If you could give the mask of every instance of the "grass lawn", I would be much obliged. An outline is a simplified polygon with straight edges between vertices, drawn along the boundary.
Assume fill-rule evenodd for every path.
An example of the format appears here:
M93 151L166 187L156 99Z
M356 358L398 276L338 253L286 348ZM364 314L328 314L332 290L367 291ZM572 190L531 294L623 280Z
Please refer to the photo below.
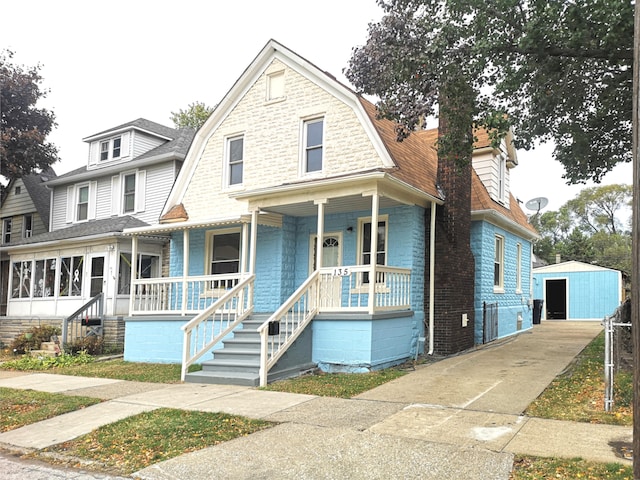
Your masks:
M178 410L174 409L159 409L127 418L100 428L88 434L43 450L44 452L62 454L67 458L77 458L94 461L97 468L121 475L126 475L158 462L255 432L267 428L273 424L267 422L219 413L210 413Z
M101 402L101 400L93 398L41 392L30 390L19 390L0 387L0 432L4 432L72 411L80 409Z

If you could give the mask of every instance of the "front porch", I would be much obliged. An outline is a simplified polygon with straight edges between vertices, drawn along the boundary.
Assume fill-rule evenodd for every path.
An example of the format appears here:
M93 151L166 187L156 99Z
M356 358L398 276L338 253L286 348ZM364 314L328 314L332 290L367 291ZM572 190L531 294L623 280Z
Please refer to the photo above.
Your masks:
M162 331L166 351L169 343L172 353L155 351L155 361L180 361L183 367L183 378L187 378L188 367L194 363L210 364L205 356L212 352L215 362L225 355L236 333L252 324L258 339L250 366L263 385L289 350L307 330L306 359L297 354L300 364L313 363L329 370L365 371L399 363L417 354L424 335L425 264L430 247L425 238L425 207L400 200L403 195L378 192L376 183L365 189L355 186L322 192L327 196L311 201L309 193L279 196L270 192L263 198L257 193L248 204L252 213L203 222L187 220L126 232L133 235L132 254L136 253L138 236L161 232L171 234L169 277L140 279L132 270L132 286L124 352L143 355L144 338ZM250 355L246 343L235 356ZM330 339L338 331L342 332L342 339ZM140 355L130 360L145 361ZM179 350L175 340L178 336L181 340ZM163 318L153 324L151 318ZM255 322L257 313L263 321Z

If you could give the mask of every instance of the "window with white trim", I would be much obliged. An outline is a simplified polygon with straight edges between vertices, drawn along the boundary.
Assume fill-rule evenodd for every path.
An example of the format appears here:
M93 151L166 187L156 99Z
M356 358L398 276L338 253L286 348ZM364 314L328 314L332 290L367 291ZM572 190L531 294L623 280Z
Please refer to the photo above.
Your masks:
M522 288L522 244L518 243L516 245L516 292L521 294Z
M235 228L207 232L207 237L206 242L207 248L206 263L207 261L206 272L210 275L218 275L235 274L240 272L241 254L241 234L240 229ZM212 282L211 288L229 288L237 284L237 279L234 275L234 278L228 279L222 279Z
M324 117L304 121L303 132L303 145L304 145L302 169L304 173L320 172L323 168L323 143Z
M387 216L381 216L378 221L377 236L377 244L376 251L372 255L371 247L372 225L371 218L362 218L358 220L359 224L358 232L359 237L358 250L359 248L358 261L358 265L370 265L372 257L375 259L376 265L386 265L387 259L386 251L387 239ZM363 272L362 279L363 284L369 283L369 272Z
M73 257L63 257L60 259L59 282L59 296L80 296L82 291L82 284L84 265L84 256L75 256Z
M77 190L76 205L76 221L83 221L88 219L89 197L89 185L79 187Z
M35 260L33 297L50 297L54 296L55 290L56 266L57 262L55 258Z
M136 182L136 176L135 172L130 174L124 175L123 180L123 213L135 212Z
M122 138L123 137L119 136L106 140L100 142L100 160L105 161L120 158L121 154L122 144Z
M11 242L12 220L12 218L5 218L2 222L2 242L3 244L7 244Z
M25 214L23 217L23 238L29 238L32 236L33 230L33 218L32 214Z
M494 291L500 292L504 291L504 237L500 235L495 235L494 260Z
M11 298L29 298L31 291L31 276L33 268L32 261L18 261L13 263L12 268Z
M226 147L227 167L227 184L230 186L243 184L243 169L244 147L244 136L235 136L237 137L228 138Z
M498 196L499 200L503 202L506 201L506 193L507 191L506 186L506 182L507 166L506 168L507 156L503 153L498 156Z
M271 101L285 98L284 97L284 70L276 72L267 75L267 90L266 97L267 101Z

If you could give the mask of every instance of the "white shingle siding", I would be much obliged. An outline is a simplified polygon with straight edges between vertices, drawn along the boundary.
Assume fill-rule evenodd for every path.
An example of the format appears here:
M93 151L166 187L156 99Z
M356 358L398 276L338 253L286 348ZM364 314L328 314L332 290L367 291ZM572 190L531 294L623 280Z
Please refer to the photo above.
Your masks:
M509 209L510 175L510 169L506 167L505 178L505 196L502 201L499 197L499 163L496 157L490 152L473 155L473 165L474 169L487 190L491 198L496 201L501 201Z
M274 186L300 180L300 159L302 132L302 123L305 118L324 117L323 170L320 176L331 176L375 168L384 166L352 108L300 74L276 60L266 71L285 68L285 96L283 101L266 102L267 76L263 74L212 134L207 143L182 200L190 218L194 220L245 212L245 204L229 198L229 190L224 189L223 167L225 139L231 135L244 134L244 148L243 183L239 190Z

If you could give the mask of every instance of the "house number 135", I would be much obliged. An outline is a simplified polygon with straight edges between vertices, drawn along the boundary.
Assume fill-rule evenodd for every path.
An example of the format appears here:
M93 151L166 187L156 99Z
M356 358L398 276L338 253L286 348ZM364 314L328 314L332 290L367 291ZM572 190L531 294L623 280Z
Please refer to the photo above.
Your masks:
M337 267L333 269L333 275L336 276L348 276L350 275L350 271L348 267Z

